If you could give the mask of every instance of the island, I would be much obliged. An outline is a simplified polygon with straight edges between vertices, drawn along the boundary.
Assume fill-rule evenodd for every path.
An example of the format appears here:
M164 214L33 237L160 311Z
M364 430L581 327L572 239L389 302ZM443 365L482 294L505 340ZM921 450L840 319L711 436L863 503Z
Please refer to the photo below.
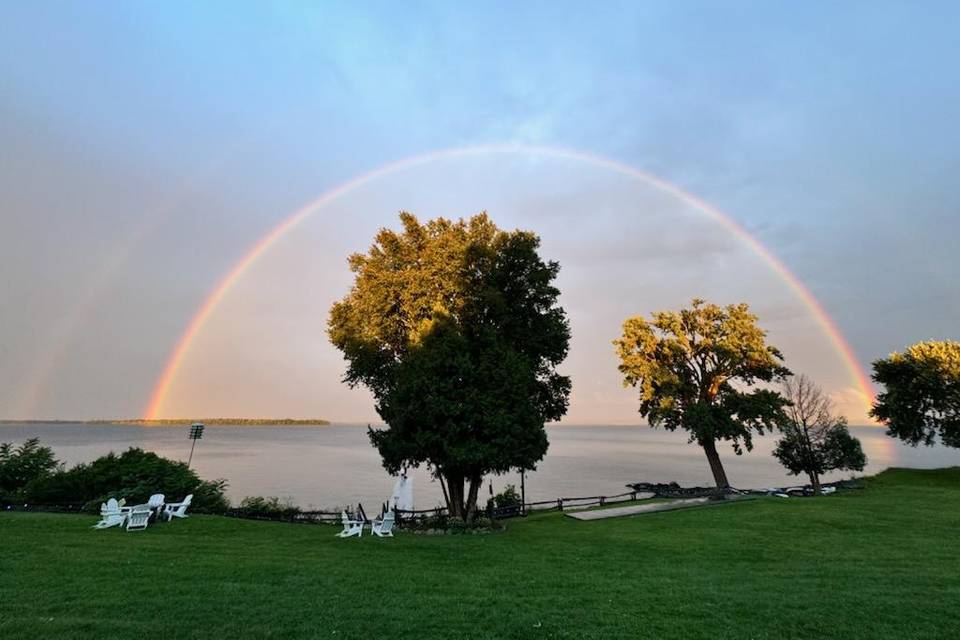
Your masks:
M5 419L0 419L0 425L19 425L32 424L55 425L114 425L137 426L187 426L198 422L208 426L327 426L331 424L329 420L321 419L265 418L202 418L146 419L133 418L129 419L62 420L62 419L47 420L31 419L27 420Z
M324 419L262 418L178 418L174 419L105 419L84 421L86 424L99 425L111 425L168 426L184 426L196 423L201 423L207 426L325 426L330 425L329 421Z

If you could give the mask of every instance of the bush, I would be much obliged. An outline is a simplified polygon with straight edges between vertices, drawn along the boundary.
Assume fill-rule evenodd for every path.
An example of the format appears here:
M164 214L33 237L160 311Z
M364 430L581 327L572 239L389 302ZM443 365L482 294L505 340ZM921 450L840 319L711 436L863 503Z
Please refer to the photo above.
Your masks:
M68 470L62 470L31 480L19 493L20 502L42 505L84 504L84 510L96 512L102 503L110 498L125 498L128 504L146 503L151 495L162 492L170 502L182 500L187 494L193 494L191 509L195 511L216 513L226 511L229 507L225 494L226 480L203 481L183 463L166 459L138 448L132 448L119 455L111 453L86 464L80 464Z
M279 497L248 496L243 499L238 507L234 510L239 515L246 517L272 519L291 519L301 512L300 508L293 504L289 498L282 501Z
M494 506L497 508L520 506L522 499L515 486L516 485L509 484L504 489L504 490L493 497Z
M432 535L440 535L444 534L457 535L487 533L504 529L502 525L485 516L477 515L470 524L458 517L451 517L441 514L442 515L412 520L405 520L402 525L404 529L416 533Z
M25 441L20 447L16 448L10 443L0 443L0 500L7 501L15 501L18 492L30 482L42 477L47 476L61 468L61 464L54 456L51 448L40 446L38 438L32 438Z

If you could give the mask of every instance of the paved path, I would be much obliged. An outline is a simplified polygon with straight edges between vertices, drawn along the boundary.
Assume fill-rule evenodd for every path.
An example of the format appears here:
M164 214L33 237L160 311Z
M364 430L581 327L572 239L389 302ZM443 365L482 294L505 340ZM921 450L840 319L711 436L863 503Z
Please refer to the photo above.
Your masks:
M703 498L680 499L667 502L655 503L576 512L565 514L579 520L595 520L634 515L644 513L667 511L702 506L709 506L733 503L753 499L749 496L738 496L725 499L721 501Z

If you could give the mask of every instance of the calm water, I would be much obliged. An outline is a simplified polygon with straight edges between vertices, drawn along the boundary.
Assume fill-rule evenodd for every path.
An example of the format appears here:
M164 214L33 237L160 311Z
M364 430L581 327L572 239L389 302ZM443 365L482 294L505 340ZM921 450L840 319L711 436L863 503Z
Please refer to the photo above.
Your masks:
M368 444L365 426L334 425L325 427L208 427L194 454L193 466L203 478L226 478L229 483L229 495L235 502L248 495L271 495L287 497L303 507L326 508L351 504L378 505L389 497L394 482L381 467L377 452ZM628 482L649 481L674 481L689 485L708 485L712 482L705 458L698 446L686 443L685 435L642 427L592 427L548 426L549 451L537 471L527 475L527 500L621 493ZM68 464L89 461L105 453L135 446L172 458L186 461L190 446L186 427L160 427L17 424L0 426L0 442L18 442L37 436ZM865 473L874 473L891 466L927 468L960 465L960 450L939 447L914 449L884 435L883 428L857 427L850 430L861 439L870 463ZM754 451L737 457L728 447L721 450L731 484L741 488L781 486L805 481L787 475L770 454L775 438L757 438ZM431 508L441 500L440 488L423 470L415 473L414 494L417 508ZM492 479L494 492L509 482L519 485L519 478L513 474ZM850 475L835 474L834 479Z

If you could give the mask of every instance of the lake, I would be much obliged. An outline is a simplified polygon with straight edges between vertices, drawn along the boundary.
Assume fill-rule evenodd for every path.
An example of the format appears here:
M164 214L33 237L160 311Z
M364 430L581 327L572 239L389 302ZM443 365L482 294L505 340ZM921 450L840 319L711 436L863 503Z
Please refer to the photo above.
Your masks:
M306 508L328 509L362 502L369 513L389 498L394 482L382 468L377 452L369 445L365 426L338 424L320 427L245 427L210 426L197 443L192 466L204 479L225 478L229 481L228 494L234 503L249 495L280 496ZM556 426L547 427L550 449L536 471L526 474L527 499L531 501L592 495L611 495L623 492L625 483L676 481L685 485L711 486L712 480L704 455L697 445L687 444L685 435L642 426ZM186 461L190 450L186 427L151 427L112 425L58 424L0 424L0 442L19 442L35 436L70 465L135 446L169 458ZM860 439L870 462L864 473L875 473L891 466L929 468L960 465L960 451L939 446L912 448L885 435L884 429L876 427L852 427L851 432ZM788 476L771 454L776 438L756 438L754 451L737 457L727 445L720 450L731 484L741 489L806 483L806 479ZM440 487L421 469L414 474L415 507L429 509L442 501ZM495 493L508 483L520 484L516 473L491 478ZM829 475L828 480L849 477L850 473Z

